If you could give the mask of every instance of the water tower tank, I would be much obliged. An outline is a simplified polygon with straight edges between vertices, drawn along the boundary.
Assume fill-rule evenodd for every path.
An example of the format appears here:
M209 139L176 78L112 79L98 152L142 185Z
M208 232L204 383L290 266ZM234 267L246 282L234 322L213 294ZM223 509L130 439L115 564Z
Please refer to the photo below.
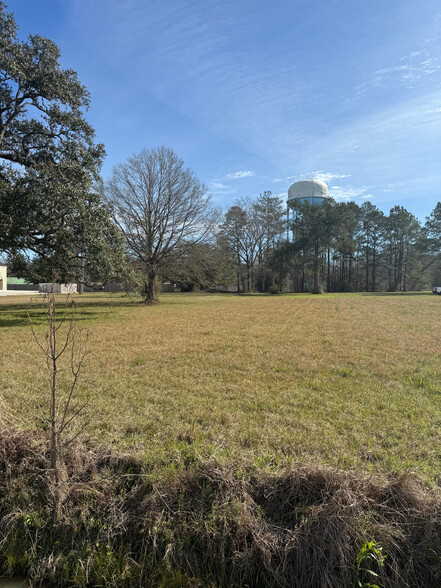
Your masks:
M323 181L317 180L304 180L293 183L289 188L288 193L288 206L293 207L294 203L299 201L302 203L307 202L316 205L322 204L325 199L329 198L327 185Z

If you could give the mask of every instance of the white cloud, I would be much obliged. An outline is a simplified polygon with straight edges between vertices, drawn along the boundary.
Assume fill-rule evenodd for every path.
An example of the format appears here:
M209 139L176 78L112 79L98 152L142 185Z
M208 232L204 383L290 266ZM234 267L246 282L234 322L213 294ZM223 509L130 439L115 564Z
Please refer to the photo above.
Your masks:
M428 178L435 178L434 185L439 185L440 175L437 154L439 150L439 112L432 112L441 105L441 90L430 94L426 94L393 104L343 125L334 132L314 141L314 143L303 150L303 159L297 164L304 169L321 169L351 170L351 180L347 182L360 186L370 186L364 193L373 192L374 196L384 189L392 189L393 193L399 194L400 201L414 193L422 194L422 188L427 195L429 187ZM346 187L346 181L337 182ZM330 193L336 186L330 186Z
M309 174L302 175L302 178L306 178L318 180L322 181L326 183L331 183L335 179L340 179L350 177L350 175L346 174L340 174L320 171L316 171Z
M434 92L440 85L439 36L429 23L411 35L397 29L394 37L378 47L367 63L365 54L351 76L345 76L345 67L333 69L334 61L303 62L299 44L292 42L292 51L279 51L282 47L274 44L262 53L240 50L236 42L244 37L250 41L261 25L255 13L232 10L238 3L209 2L202 13L193 2L175 3L165 10L159 0L146 4L135 0L111 1L109 10L102 17L111 21L112 33L108 35L117 49L109 53L118 65L130 63L138 75L132 76L138 80L155 79L155 84L140 86L174 112L183 114L212 136L229 141L241 149L235 164L243 169L258 169L259 178L262 173L274 173L276 190L285 189L290 181L301 178L286 173L320 170L318 178L330 183L365 185L381 200L381 190L390 179L396 183L400 177L427 185L427 177L434 176L439 186L439 111L441 96L439 89L432 105L423 91ZM236 180L250 176L237 171L224 160L218 163L233 172L215 179L216 184L236 185ZM362 104L348 109L342 102L353 93L353 86L361 82ZM421 75L418 94L407 90L413 83L409 76ZM386 89L392 91L379 100L371 99L370 93ZM348 187L333 192L342 198L354 198ZM272 164L272 168L257 167L255 156ZM213 189L224 195L226 189L213 183ZM292 29L289 41L294 41L296 30ZM351 178L344 179L344 172L351 173ZM254 156L251 161L246 159L246 153ZM405 46L397 56L396 49Z
M213 195L217 197L221 197L235 194L236 190L229 185L224 184L218 180L214 179L210 184L210 191Z
M437 108L429 109L427 112L427 114L434 114L441 113L441 107L435 107Z
M328 172L318 171L308 173L297 176L287 176L283 178L277 178L273 180L275 183L279 183L286 182L293 180L313 179L322 181L326 183L331 183L335 179L340 179L350 177L350 175L346 174L340 174Z
M255 175L254 171L238 171L233 173L227 174L226 179L237 179L254 176Z
M353 200L357 198L372 198L371 194L366 193L368 188L366 187L342 186L332 186L329 190L329 195L336 200L341 201L348 201Z
M296 179L297 176L287 176L283 178L277 178L273 180L275 183L288 182L288 181Z
M371 74L369 79L358 85L354 88L355 94L351 101L372 88L383 86L389 83L396 81L412 89L416 83L420 82L441 70L441 59L430 54L439 41L435 39L427 39L424 48L420 50L413 51L400 58L402 63L378 69Z

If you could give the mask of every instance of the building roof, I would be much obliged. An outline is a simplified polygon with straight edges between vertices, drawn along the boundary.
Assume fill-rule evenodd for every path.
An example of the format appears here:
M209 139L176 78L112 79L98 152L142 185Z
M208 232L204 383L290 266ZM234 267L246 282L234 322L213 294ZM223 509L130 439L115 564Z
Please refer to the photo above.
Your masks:
M23 278L11 277L8 276L7 281L8 284L29 284L29 281Z

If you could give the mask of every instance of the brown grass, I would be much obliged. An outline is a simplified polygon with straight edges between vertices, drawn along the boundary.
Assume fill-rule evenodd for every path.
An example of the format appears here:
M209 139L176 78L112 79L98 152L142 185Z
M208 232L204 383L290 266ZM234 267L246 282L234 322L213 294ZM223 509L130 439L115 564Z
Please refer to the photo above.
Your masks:
M140 459L77 445L66 453L66 463L70 474L71 490L61 510L59 522L51 523L50 498L43 473L50 463L48 444L41 433L3 431L0 436L0 573L21 569L37 582L45 578L56 585L133 587L138 586L188 587L225 586L323 588L350 587L369 580L369 576L356 571L356 557L366 540L375 539L382 547L386 556L384 567L365 561L364 566L377 573L376 584L390 588L428 588L438 586L441 581L439 558L441 537L441 503L439 497L427 491L410 475L394 476L388 480L318 467L305 467L274 473L248 474L212 461L198 464L174 477L158 480Z
M425 295L346 295L265 297L165 295L160 305L145 307L120 296L97 295L80 298L79 322L91 330L91 345L82 386L94 390L94 417L89 434L118 447L135 449L158 470L183 467L201 458L271 469L302 463L323 463L340 468L356 468L383 473L410 469L433 484L438 480L441 433L441 377L438 340L441 329L440 297ZM0 307L0 366L4 404L19 422L32 427L35 423L32 408L35 400L45 399L45 373L31 337L21 298L1 298Z
M256 586L341 587L372 580L366 572L356 572L356 559L365 541L376 540L387 556L383 567L367 562L378 575L377 584L384 587L437 586L441 584L440 553L441 529L439 479L441 415L441 375L439 366L440 298L427 295L389 295L283 296L164 296L161 305L142 306L122 296L81 297L78 321L93 333L80 394L92 391L93 418L87 443L69 450L66 461L69 482L59 521L50 521L51 495L47 482L48 460L47 437L39 422L36 402L44 408L49 399L45 367L30 334L24 299L0 299L0 366L2 393L0 411L0 573L22 570L36 580L46 578L58 585L155 586ZM38 309L34 309L36 329L45 328ZM433 488L429 491L409 470Z

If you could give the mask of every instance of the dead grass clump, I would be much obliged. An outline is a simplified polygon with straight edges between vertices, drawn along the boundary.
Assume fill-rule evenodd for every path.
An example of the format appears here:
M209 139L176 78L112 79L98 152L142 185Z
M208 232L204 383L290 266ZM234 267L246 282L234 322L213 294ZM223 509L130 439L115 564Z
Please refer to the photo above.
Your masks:
M253 469L252 473L212 462L192 464L188 469L157 473L138 458L80 445L72 446L65 456L71 486L56 522L51 517L51 495L47 486L36 483L45 467L50 467L49 447L40 433L19 433L9 430L0 433L0 574L23 571L35 581L48 580L57 585L132 587L137 586L169 586L336 587L350 587L373 579L362 567L378 574L374 582L383 587L436 587L441 583L441 501L410 475L395 476L388 480L321 467L302 467L272 474ZM373 541L382 548L386 557L382 566L372 560L357 568L356 561L366 542Z
M382 586L436 586L440 580L440 517L439 502L409 475L396 476L388 482L371 479L362 475L314 467L307 467L262 480L256 486L255 501L267 518L267 525L281 537L271 565L282 572L284 578L296 578L296 586L352 586L355 580L353 564L357 553L366 540L374 540L382 546L387 557L383 565L374 570L379 576L377 582ZM280 585L290 585L280 577Z

